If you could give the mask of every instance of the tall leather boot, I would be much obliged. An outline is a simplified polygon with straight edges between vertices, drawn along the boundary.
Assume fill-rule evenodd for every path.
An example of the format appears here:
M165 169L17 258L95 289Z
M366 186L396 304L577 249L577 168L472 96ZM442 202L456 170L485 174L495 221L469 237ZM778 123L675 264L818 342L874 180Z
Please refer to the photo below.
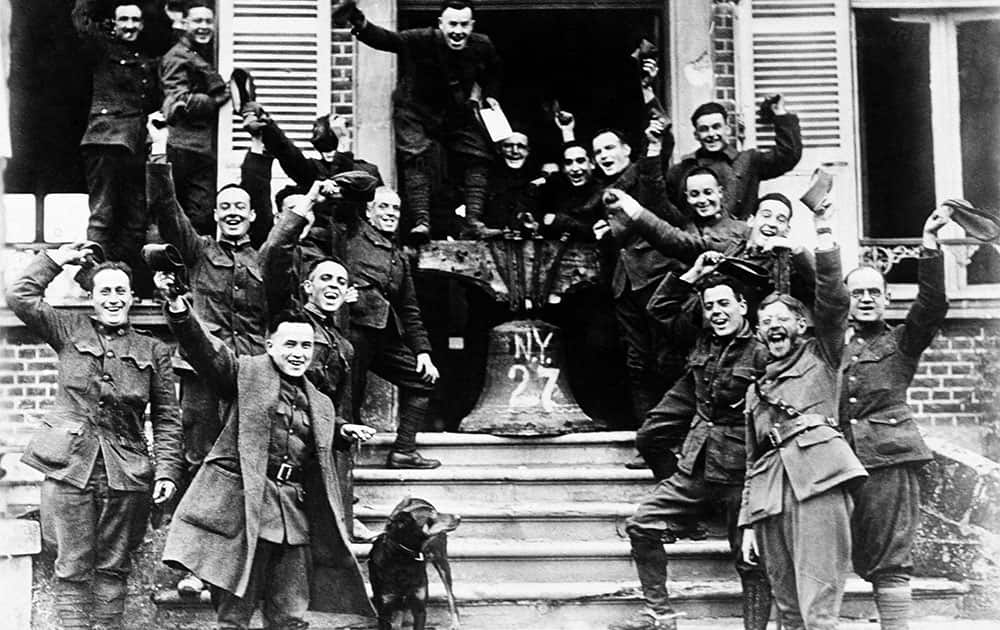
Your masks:
M908 630L912 604L912 591L908 575L903 574L880 575L874 581L874 593L876 606L882 630Z
M90 610L93 604L93 600L90 581L73 581L56 578L54 582L54 591L55 599L54 606L63 629L68 630L91 630Z
M742 588L742 601L744 625L744 630L766 630L772 607L772 596L770 584L766 577L762 575L741 576Z
M631 618L608 626L609 630L676 630L676 615L669 603L668 593L666 585L667 573L667 556L663 544L657 540L633 538L631 540L631 552L636 565L644 599L647 608Z
M123 620L126 589L124 576L112 573L99 571L95 573L93 588L94 606L93 604L92 618L95 630L121 630L123 626Z

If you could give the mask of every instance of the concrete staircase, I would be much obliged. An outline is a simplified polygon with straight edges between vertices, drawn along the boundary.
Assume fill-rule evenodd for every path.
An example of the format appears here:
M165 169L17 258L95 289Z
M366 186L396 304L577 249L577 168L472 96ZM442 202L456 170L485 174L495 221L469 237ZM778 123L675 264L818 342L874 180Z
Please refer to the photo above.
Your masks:
M449 536L449 551L463 626L467 630L597 630L642 608L624 525L637 500L654 486L650 471L630 471L622 465L633 456L633 432L609 432L534 439L506 438L472 434L421 434L419 444L420 453L445 462L438 470L397 471L382 468L393 435L380 435L361 448L355 473L356 515L373 530L380 532L393 506L407 494L431 501L441 511L462 515L462 525ZM740 588L724 539L714 536L700 542L683 541L666 547L671 560L669 587L677 609L687 614L691 628L740 629ZM210 629L213 614L206 598L180 599L158 561L163 532L152 533L136 566L137 574L156 574L145 584L129 585L148 605L150 591L155 609L146 613L158 628ZM915 584L915 617L951 621L960 615L962 598L969 590L962 584L940 579L916 579ZM0 499L5 499L11 514L38 502L38 476L13 462L10 455L3 461L10 473L0 484ZM878 628L863 622L875 616L868 585L856 578L849 581L842 615L859 623L858 628ZM430 624L439 629L448 628L442 585L430 569ZM311 614L312 629L364 628L363 619ZM360 560L365 562L370 546L362 543L354 546Z
M356 515L373 530L380 530L394 505L407 494L431 501L441 511L462 515L462 524L449 538L449 550L464 629L599 629L642 608L624 525L636 502L654 486L650 472L626 470L622 465L634 455L633 432L607 432L544 438L507 438L469 434L422 434L419 449L423 455L440 459L445 464L437 470L401 471L381 468L393 436L381 435L362 448L355 473ZM678 608L691 618L718 618L722 627L737 627L741 609L739 582L729 557L728 544L719 536L704 541L680 542L666 547L671 560L669 588ZM917 579L915 616L957 616L965 586L945 580ZM868 585L857 578L850 580L842 614L847 618L866 619L875 616ZM441 586L431 570L432 622L445 625ZM367 557L368 545L356 545L359 558Z

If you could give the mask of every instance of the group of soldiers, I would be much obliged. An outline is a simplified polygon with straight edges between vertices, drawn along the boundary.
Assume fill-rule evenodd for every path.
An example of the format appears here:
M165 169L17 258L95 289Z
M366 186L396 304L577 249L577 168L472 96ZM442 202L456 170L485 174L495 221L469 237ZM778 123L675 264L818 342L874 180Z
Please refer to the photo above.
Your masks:
M332 18L368 45L400 55L393 114L404 196L383 185L377 168L346 151L347 132L339 116L319 116L311 138L319 158L306 158L259 102L242 103L240 113L252 140L237 183L214 189L217 112L233 95L214 67L214 8L198 1L184 4L173 30L161 3L78 1L72 15L93 63L93 101L83 145L91 203L88 241L41 253L8 289L9 307L60 355L56 406L22 458L45 475L41 507L46 540L56 548L56 607L65 628L122 628L130 551L144 532L149 504L171 504L178 489L187 489L173 511L163 561L209 584L220 628L247 628L260 598L268 628L304 628L306 609L374 615L352 549L350 446L375 434L359 417L369 370L399 386L399 425L386 467L431 469L441 464L416 452L416 440L438 375L417 300L409 258L398 242L404 210L411 244L444 235L491 240L523 229L547 237L594 243L605 255L609 298L625 348L637 450L659 483L626 524L646 606L638 616L612 626L620 630L675 629L677 616L668 598L666 542L706 536L699 523L711 512L723 517L743 589L745 627L765 628L774 600L784 628L834 628L849 566L872 583L883 629L906 628L910 605L911 549L919 515L916 467L930 458L905 401L909 381L947 311L937 231L950 219L947 207L935 210L924 225L918 296L902 326L886 325L887 285L875 268L859 267L844 277L828 199L814 209L815 253L789 234L794 204L780 192L758 197L760 182L789 172L802 156L798 120L777 96L763 110L776 129L774 148L736 150L725 106L706 102L690 116L699 149L673 163L673 130L653 92L657 62L642 59L640 90L648 112L643 143L633 151L623 131L602 129L587 142L576 138L572 113L553 115L564 141L557 170L534 168L529 137L518 130L494 145L479 121L480 108L496 107L500 60L488 37L474 32L473 8L467 0L444 0L436 26L396 33L371 23L352 0L336 3ZM434 224L430 210L437 191L431 174L438 147L462 170L460 226ZM180 352L132 327L128 315L142 276L156 288ZM64 265L81 265L94 310L90 315L53 309L42 295ZM159 240L174 246L187 272L148 269L140 253L153 223ZM293 183L271 199L271 166L275 158ZM144 433L148 404L154 442Z

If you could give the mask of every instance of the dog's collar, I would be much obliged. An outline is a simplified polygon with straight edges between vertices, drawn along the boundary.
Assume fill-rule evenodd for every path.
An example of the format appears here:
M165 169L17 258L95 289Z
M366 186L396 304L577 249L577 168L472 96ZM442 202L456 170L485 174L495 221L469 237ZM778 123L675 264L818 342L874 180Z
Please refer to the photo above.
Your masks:
M419 550L415 550L408 547L386 537L385 542L389 544L389 546L397 550L400 550L406 553L409 557L415 561L422 562L425 560L424 554Z

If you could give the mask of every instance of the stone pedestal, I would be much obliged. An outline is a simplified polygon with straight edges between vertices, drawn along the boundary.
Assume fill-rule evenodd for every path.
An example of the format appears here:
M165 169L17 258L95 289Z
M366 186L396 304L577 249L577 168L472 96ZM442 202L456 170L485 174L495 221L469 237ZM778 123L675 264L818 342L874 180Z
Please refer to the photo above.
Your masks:
M562 332L557 326L538 320L519 320L503 324L491 329L484 387L477 404L460 425L460 431L515 436L539 436L602 430L607 428L586 416L571 393L567 378Z
M41 533L37 522L26 520L0 519L0 591L3 601L3 619L0 626L11 628L31 628L32 592L32 556L41 552Z

